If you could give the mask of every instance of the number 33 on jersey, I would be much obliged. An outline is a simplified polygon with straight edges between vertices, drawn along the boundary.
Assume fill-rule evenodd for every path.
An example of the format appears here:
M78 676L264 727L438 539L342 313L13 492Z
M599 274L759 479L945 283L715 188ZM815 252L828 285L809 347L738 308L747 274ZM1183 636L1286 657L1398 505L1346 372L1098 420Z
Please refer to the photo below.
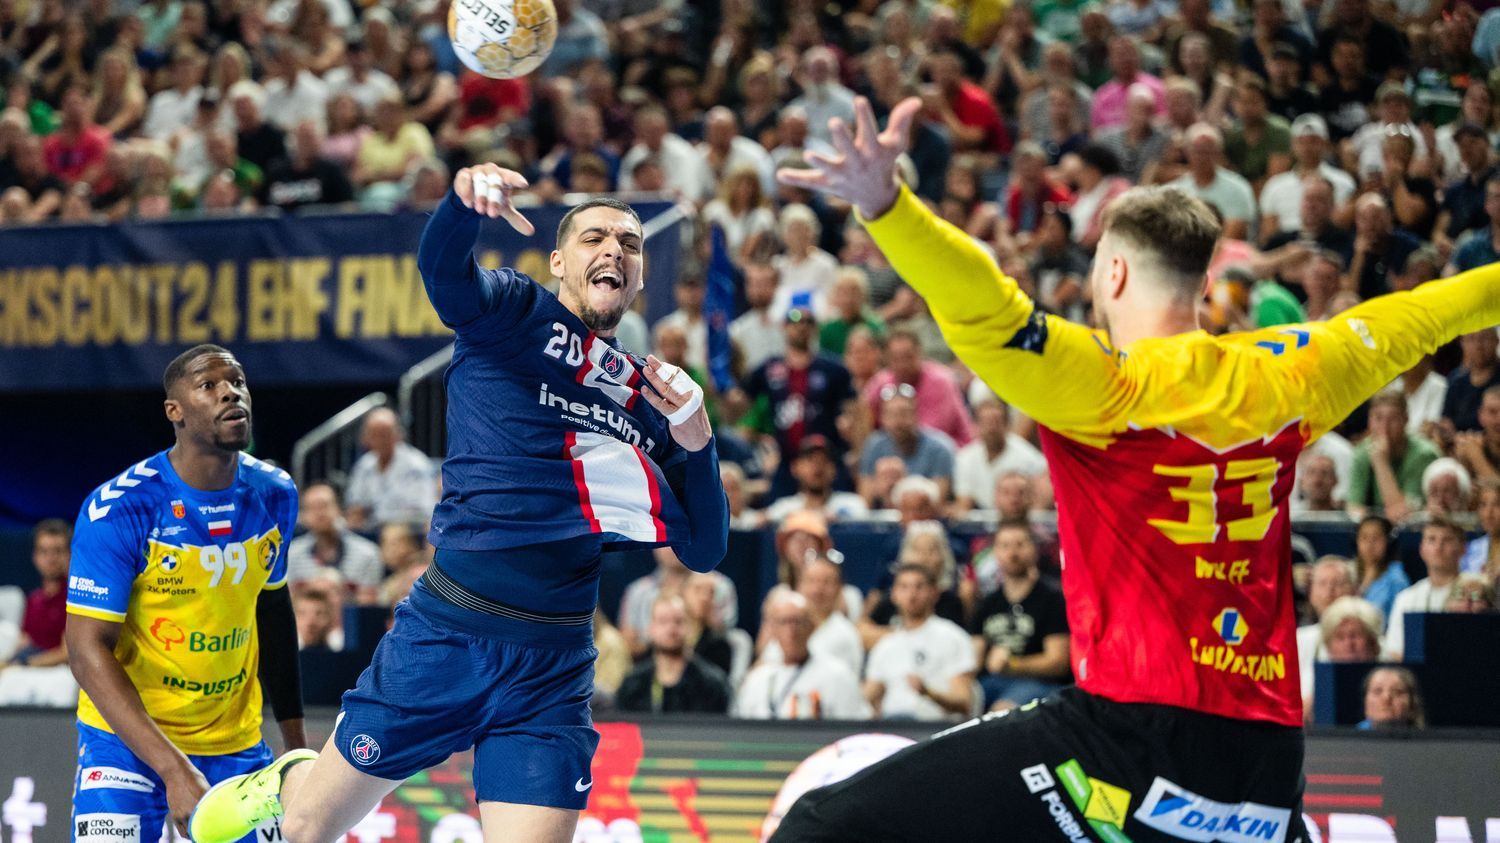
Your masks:
M295 524L297 500L294 484L283 470L241 453L236 481L227 489L207 492L189 487L178 478L164 450L97 488L84 504L77 520L69 578L68 613L124 624L116 653L151 715L178 747L192 754L227 754L245 749L258 743L261 697L257 682L258 646L254 628L256 604L261 591L285 586L284 546ZM86 725L110 729L86 694L80 698L79 717Z

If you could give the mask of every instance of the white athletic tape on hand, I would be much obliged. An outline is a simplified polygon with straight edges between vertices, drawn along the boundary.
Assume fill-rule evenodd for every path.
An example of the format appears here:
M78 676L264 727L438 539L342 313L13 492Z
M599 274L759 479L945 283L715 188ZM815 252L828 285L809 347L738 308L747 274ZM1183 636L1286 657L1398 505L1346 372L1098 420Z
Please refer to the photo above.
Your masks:
M663 377L669 387L676 392L689 394L688 400L684 405L666 417L669 423L675 426L684 422L699 410L703 404L704 394L703 389L683 370L675 366L665 365L658 370L658 375ZM673 370L668 378L668 369Z
M473 181L472 190L474 199L486 198L490 190L491 180L486 174L476 172L473 176Z

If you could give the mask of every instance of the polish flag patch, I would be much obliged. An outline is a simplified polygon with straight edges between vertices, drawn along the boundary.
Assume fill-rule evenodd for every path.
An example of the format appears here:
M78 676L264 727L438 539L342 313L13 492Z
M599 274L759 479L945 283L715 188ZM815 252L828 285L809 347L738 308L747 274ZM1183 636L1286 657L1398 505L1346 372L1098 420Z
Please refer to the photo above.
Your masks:
M208 522L208 527L209 535L213 537L219 537L229 535L232 531L232 525L230 520L218 520Z

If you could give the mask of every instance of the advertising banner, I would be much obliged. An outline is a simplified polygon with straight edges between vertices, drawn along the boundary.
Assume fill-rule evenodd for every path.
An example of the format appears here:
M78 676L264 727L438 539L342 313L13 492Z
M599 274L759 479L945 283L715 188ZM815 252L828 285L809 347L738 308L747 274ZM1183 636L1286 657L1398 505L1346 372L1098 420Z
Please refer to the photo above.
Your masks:
M653 841L708 841L742 843L758 840L778 790L806 758L839 741L837 752L852 752L889 739L850 737L875 734L921 739L933 729L909 722L835 723L786 723L686 717L600 722L601 742L591 772L590 799L575 839L592 843L631 843ZM1306 814L1316 843L1500 843L1500 804L1495 791L1496 771L1500 769L1500 741L1491 736L1384 735L1315 732L1308 737ZM69 840L70 797L77 772L75 723L69 712L7 710L0 717L0 839L6 843L61 843ZM472 794L470 754L463 753L407 781L350 832L348 840L360 843L482 843ZM1160 814L1181 824L1184 840L1216 839L1206 826L1213 818L1187 805ZM309 713L308 734L314 745L321 745L332 725L333 712ZM1277 828L1261 828L1265 840L1280 840ZM1149 794L1130 794L1132 812ZM261 835L270 843L279 837L273 827Z
M426 213L208 219L99 226L43 226L0 229L0 392L151 388L173 356L191 345L208 342L231 347L259 385L367 383L396 379L412 365L452 340L429 304L414 256L427 217ZM502 221L485 220L475 250L482 266L510 265L544 283L549 280L548 259L565 206L542 206L525 209L537 232L526 238ZM670 307L681 245L675 227L647 241L647 291ZM655 201L635 206L645 221L663 212L671 205Z

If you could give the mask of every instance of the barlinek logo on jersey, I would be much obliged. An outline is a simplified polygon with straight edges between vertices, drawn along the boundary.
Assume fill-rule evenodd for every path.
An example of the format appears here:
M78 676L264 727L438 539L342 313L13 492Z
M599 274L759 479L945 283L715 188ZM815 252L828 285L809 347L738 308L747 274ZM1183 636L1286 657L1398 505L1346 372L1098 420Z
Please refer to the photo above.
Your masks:
M250 641L250 627L236 627L221 635L211 635L195 630L187 633L171 619L160 617L155 619L149 631L154 638L163 644L165 650L170 652L173 646L187 642L189 652L224 652L245 646Z

